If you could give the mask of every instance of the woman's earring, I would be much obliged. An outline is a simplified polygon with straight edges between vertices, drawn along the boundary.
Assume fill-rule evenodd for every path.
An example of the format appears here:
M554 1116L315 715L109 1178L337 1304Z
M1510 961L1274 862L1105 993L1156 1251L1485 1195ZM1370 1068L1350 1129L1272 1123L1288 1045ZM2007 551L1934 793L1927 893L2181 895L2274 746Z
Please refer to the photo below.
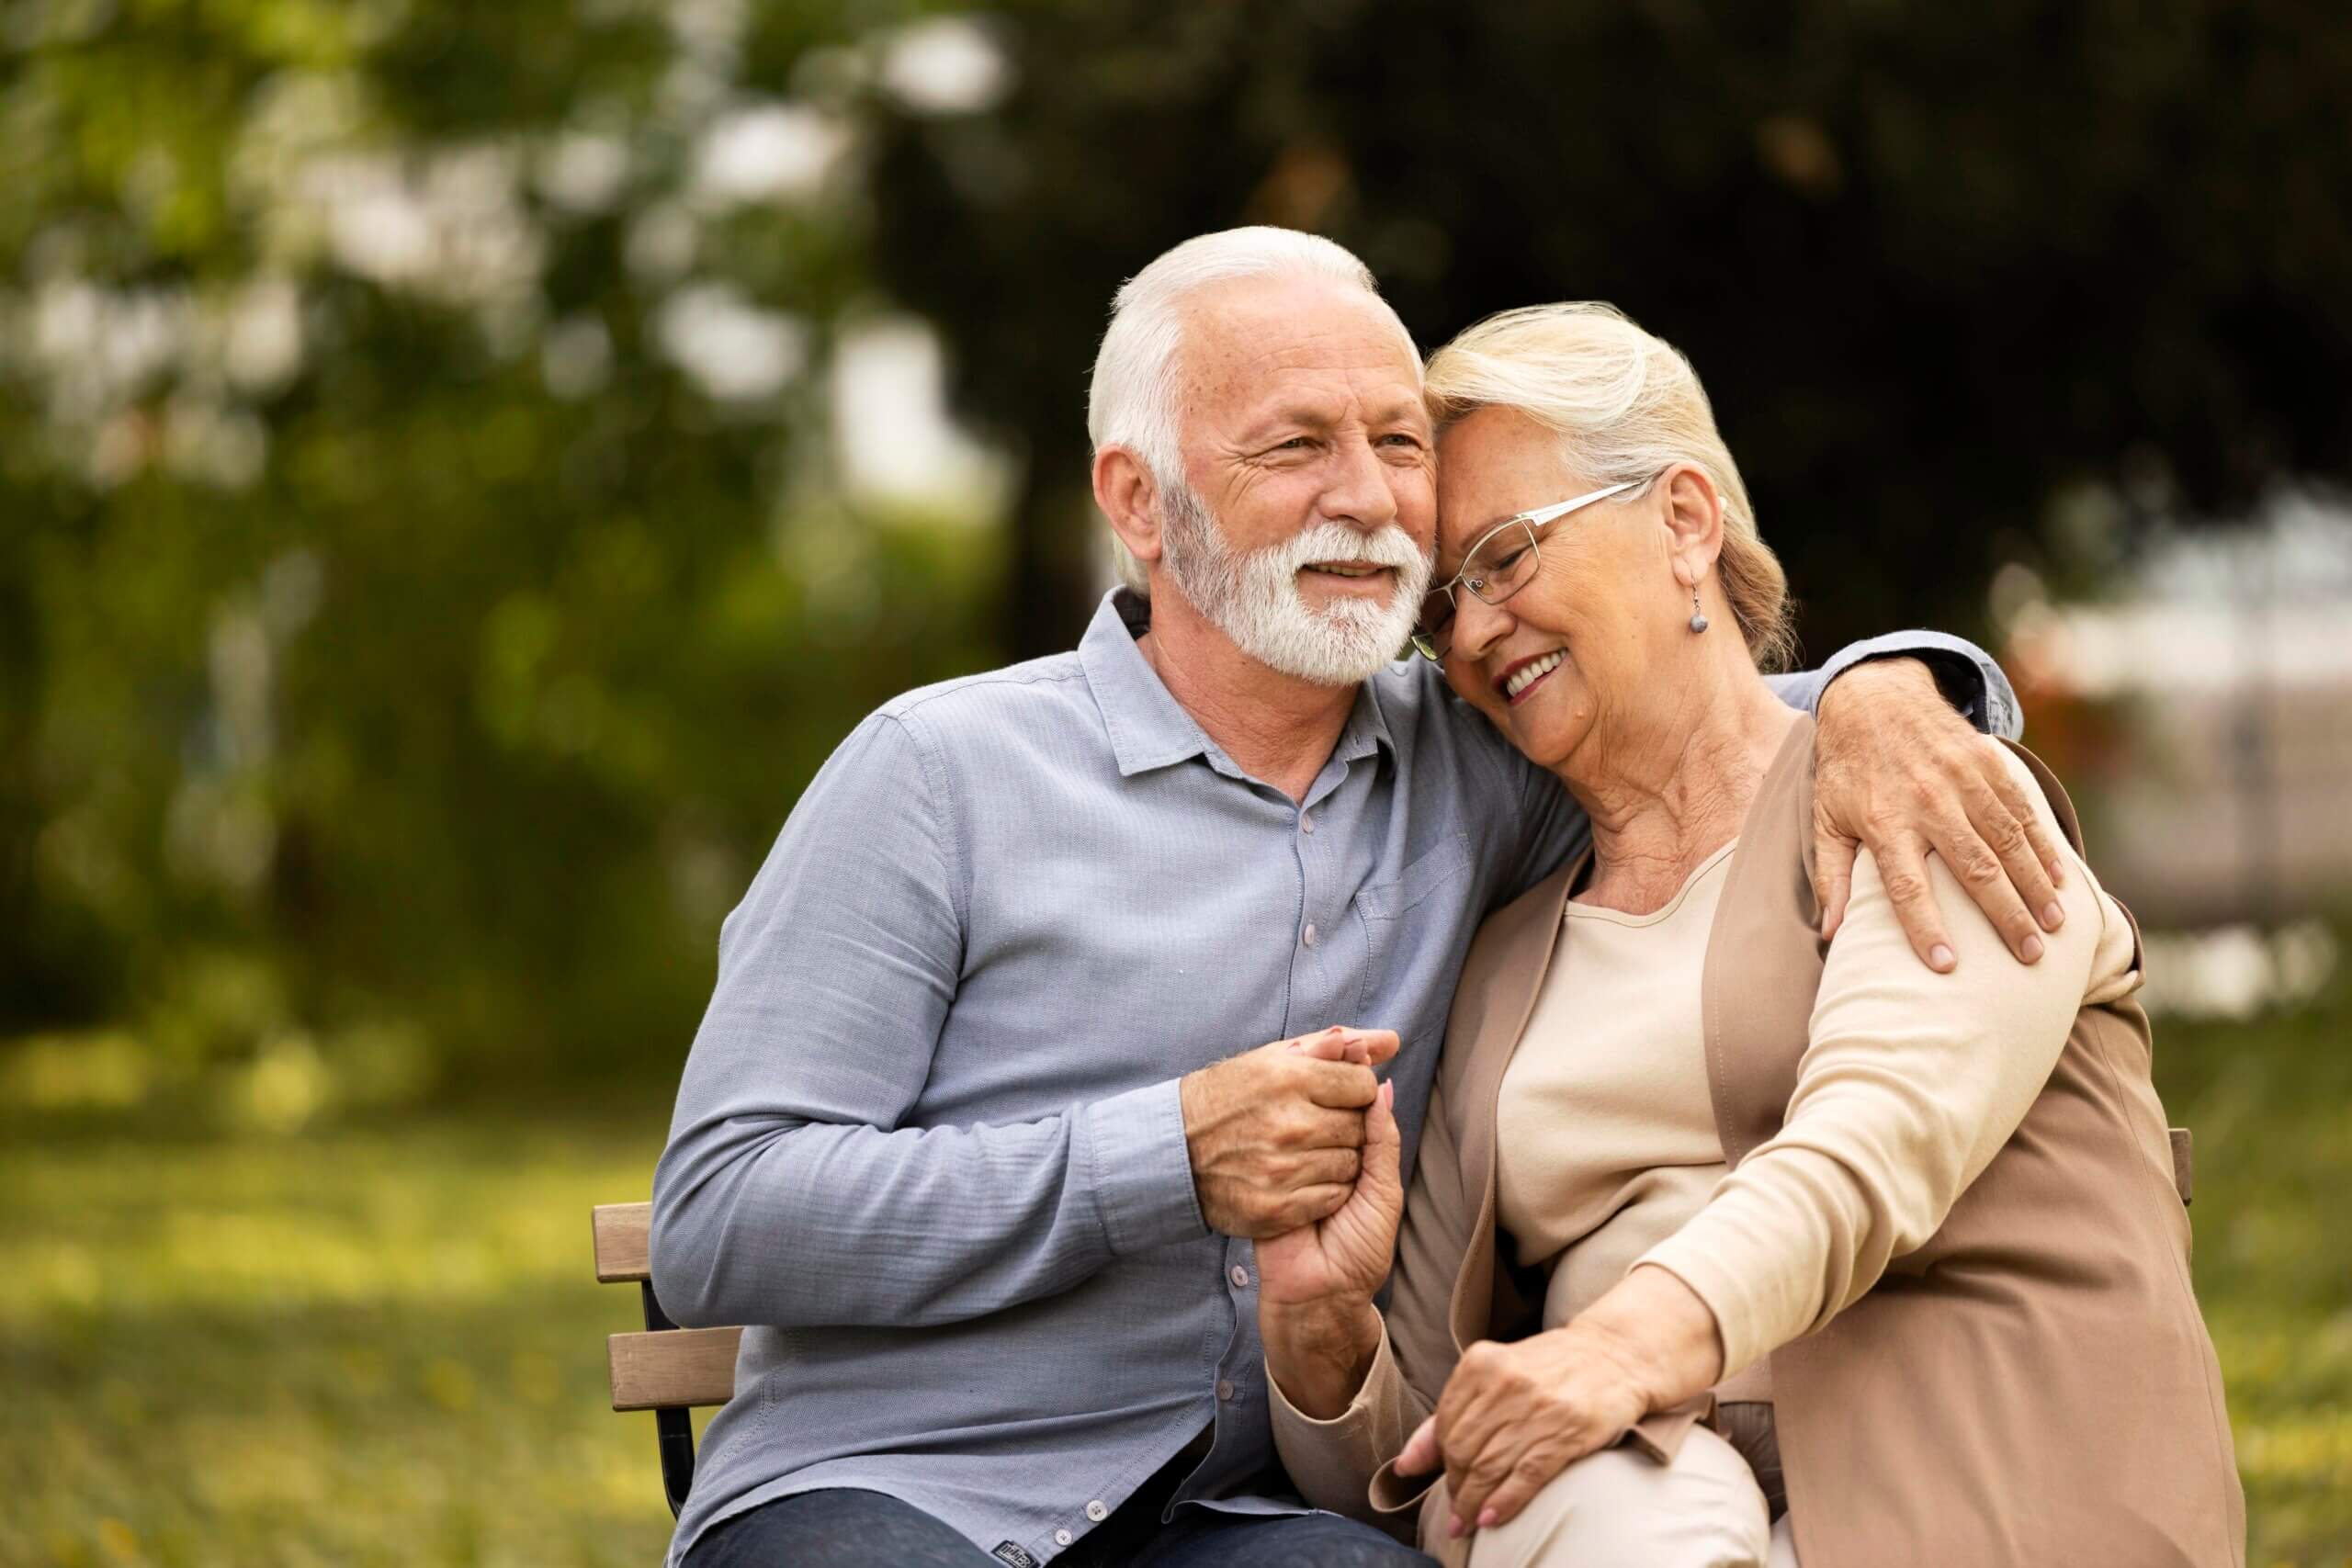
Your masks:
M1701 611L1699 590L1694 583L1693 588L1693 613L1688 624L1690 631L1695 634L1704 633L1710 624L1708 617Z

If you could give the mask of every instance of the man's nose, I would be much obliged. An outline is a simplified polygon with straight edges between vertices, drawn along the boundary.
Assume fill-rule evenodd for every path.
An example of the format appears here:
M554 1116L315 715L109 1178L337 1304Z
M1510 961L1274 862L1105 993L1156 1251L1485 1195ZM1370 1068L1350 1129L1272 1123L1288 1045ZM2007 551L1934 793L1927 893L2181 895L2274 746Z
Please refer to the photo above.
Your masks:
M1358 438L1340 441L1334 451L1334 472L1321 502L1326 516L1370 532L1396 522L1399 509L1390 480L1390 470L1367 439Z

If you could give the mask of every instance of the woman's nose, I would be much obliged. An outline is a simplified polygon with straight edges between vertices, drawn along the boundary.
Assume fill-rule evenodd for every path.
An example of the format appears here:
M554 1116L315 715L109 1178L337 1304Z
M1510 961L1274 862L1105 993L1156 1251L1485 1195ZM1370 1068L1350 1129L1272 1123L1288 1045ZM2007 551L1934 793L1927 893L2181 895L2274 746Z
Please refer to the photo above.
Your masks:
M1475 659L1481 658L1513 629L1516 621L1504 606L1488 604L1464 587L1456 589L1453 647L1455 653Z

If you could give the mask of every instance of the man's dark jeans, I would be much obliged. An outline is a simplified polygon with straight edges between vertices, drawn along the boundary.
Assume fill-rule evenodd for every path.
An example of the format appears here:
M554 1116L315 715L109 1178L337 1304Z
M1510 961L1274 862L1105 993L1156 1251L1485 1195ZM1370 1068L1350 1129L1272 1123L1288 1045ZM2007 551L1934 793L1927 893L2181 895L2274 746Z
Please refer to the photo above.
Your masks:
M1006 1568L1004 1564L934 1517L905 1503L869 1490L827 1489L787 1496L726 1521L707 1532L687 1555L684 1568ZM1156 1506L1136 1515L1125 1508L1053 1561L1053 1568L1435 1568L1432 1560L1364 1524L1328 1513L1285 1516L1238 1515L1186 1506L1170 1524L1159 1524Z

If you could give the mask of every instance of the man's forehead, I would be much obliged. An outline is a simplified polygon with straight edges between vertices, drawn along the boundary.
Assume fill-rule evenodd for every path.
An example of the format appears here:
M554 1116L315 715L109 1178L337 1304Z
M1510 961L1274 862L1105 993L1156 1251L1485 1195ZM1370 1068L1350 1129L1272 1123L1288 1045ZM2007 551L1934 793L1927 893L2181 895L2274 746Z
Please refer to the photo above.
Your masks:
M1193 303L1187 344L1191 373L1206 382L1261 384L1276 379L1343 373L1363 383L1388 378L1419 394L1420 366L1401 329L1379 299L1360 290L1319 280L1246 279L1205 288Z

